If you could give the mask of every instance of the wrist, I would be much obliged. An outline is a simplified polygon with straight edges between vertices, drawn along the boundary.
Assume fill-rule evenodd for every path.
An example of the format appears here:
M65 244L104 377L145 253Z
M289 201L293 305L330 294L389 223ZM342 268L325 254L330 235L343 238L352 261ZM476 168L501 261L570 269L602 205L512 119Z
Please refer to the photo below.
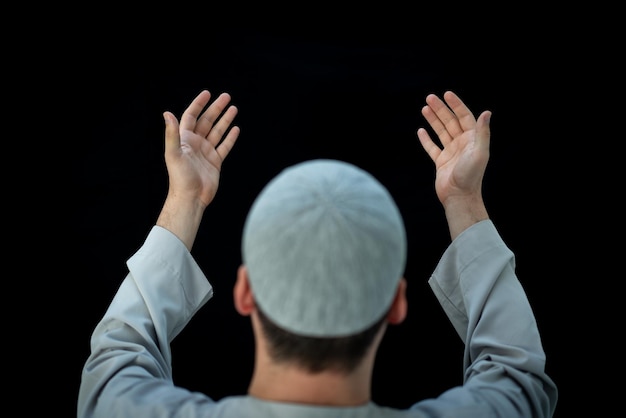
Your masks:
M447 220L451 238L453 241L462 231L477 223L490 218L481 195L476 196L464 196L449 198L444 204L445 213Z
M168 230L178 237L186 246L191 251L206 205L197 200L190 199L168 194L155 224Z

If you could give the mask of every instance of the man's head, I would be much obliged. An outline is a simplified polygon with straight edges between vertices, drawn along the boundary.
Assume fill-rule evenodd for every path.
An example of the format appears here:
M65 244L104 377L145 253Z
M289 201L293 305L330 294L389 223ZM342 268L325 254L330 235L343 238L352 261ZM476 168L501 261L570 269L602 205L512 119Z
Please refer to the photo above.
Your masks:
M289 333L308 338L342 338L365 332L384 318L394 299L404 272L406 257L406 235L401 215L388 190L370 174L349 163L333 160L313 160L297 164L284 170L266 185L252 205L244 226L242 245L242 256L254 302L265 318Z

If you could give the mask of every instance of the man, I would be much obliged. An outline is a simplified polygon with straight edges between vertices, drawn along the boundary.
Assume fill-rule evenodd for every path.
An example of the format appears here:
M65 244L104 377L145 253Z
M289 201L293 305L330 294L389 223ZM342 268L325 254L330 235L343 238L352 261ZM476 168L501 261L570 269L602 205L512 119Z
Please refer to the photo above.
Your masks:
M281 171L259 194L246 218L242 242L243 262L238 271L233 294L236 310L251 318L255 339L255 365L247 395L215 399L172 384L170 343L211 296L213 290L190 253L205 209L217 193L222 164L239 136L239 127L232 125L237 112L226 92L209 104L210 92L202 91L178 120L165 111L165 159L169 177L169 191L156 223L142 247L127 261L129 272L91 338L91 353L84 366L78 400L78 417L453 417L551 417L557 403L557 388L545 371L545 356L534 315L515 273L514 256L498 235L483 203L481 185L489 157L491 111L484 111L476 118L456 94L429 95L421 112L439 138L441 149L422 127L416 135L436 167L435 189L446 215L452 241L428 282L465 346L465 381L434 399L419 400L407 410L380 406L371 401L370 388L376 352L388 325L401 323L407 314L406 281L403 276L407 254L405 229L400 213L388 191L374 177L354 165L334 160L307 160Z

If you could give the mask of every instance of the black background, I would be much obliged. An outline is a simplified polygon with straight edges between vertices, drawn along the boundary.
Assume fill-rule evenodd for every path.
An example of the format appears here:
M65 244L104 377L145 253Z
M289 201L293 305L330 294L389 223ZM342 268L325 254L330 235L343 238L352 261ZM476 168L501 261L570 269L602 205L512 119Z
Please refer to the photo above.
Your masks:
M71 277L65 281L69 303L59 303L58 310L69 316L72 327L62 326L57 331L63 354L64 395L60 409L73 416L82 366L89 352L89 336L126 273L125 261L138 249L155 221L168 188L163 153L163 111L169 110L179 116L199 91L229 92L239 109L240 138L223 165L220 188L201 225L193 252L215 289L215 295L172 344L175 383L216 398L245 393L252 368L253 342L248 319L237 316L232 304L232 287L240 260L240 233L249 205L265 183L287 165L311 158L335 158L353 162L375 175L393 194L405 219L409 243L407 267L409 314L405 323L390 328L379 352L373 385L373 401L402 408L462 382L462 345L425 282L449 242L445 218L433 190L434 166L417 141L415 129L426 124L420 112L427 94L454 90L476 114L485 109L493 110L491 157L483 189L487 207L502 236L516 254L518 274L536 314L548 358L547 369L562 393L556 416L566 416L577 384L567 377L571 359L568 324L571 312L564 307L562 287L564 261L555 256L564 226L557 209L561 198L554 190L554 163L543 151L555 133L544 126L555 114L545 94L560 89L560 72L534 44L508 39L508 48L498 48L469 30L454 33L455 42L433 42L432 36L405 26L385 31L375 26L353 31L304 29L239 24L227 29L214 27L191 41L180 34L162 42L143 35L94 41L66 74L73 105L70 113L81 127L68 128L73 154L61 171L70 177L58 198L71 195L69 248L64 248Z

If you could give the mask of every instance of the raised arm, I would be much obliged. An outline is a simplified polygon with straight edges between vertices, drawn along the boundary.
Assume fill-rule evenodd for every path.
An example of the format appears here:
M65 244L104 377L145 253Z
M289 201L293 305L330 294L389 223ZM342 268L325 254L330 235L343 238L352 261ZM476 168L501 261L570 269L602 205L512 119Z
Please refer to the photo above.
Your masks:
M440 146L432 140L426 129L422 128L418 129L417 134L421 144L435 164L436 172L435 187L437 195L444 208L452 240L470 226L489 217L482 198L482 183L489 156L490 130L489 123L491 111L483 111L477 119L455 93L448 91L443 94L443 100L433 94L428 95L422 113L439 139Z
M239 110L233 105L229 105L231 98L229 94L223 92L204 110L211 97L210 92L204 89L192 102L183 114L180 123L171 112L164 112L165 128L165 158L169 181L168 193L156 224L167 229L184 242L187 248L191 249L205 209L213 199L218 189L222 163L232 148L239 135L240 130L238 126L230 126Z
M187 324L193 316L213 295L213 288L190 253L204 211L216 195L222 164L239 135L239 128L231 125L238 109L230 104L230 96L224 92L209 105L211 94L202 90L183 114L180 121L170 112L165 112L165 158L169 179L168 192L156 226L152 228L141 248L127 261L128 273L99 323L95 327L90 340L91 351L82 371L77 407L77 418L122 416L141 417L169 417L184 411L196 411L195 416L209 416L213 401L200 393L194 393L173 384L171 342Z
M482 196L482 183L489 157L490 131L489 127L490 111L484 111L476 118L456 94L446 91L442 99L434 95L428 95L422 113L439 140L436 144L425 129L418 129L417 134L423 147L436 165L435 187L437 195L444 208L452 240L428 282L449 319L465 345L463 385L449 390L434 400L427 400L415 406L447 416L553 417L558 395L556 386L545 370L546 358L536 321L530 304L516 274L514 253L507 247L489 218Z

